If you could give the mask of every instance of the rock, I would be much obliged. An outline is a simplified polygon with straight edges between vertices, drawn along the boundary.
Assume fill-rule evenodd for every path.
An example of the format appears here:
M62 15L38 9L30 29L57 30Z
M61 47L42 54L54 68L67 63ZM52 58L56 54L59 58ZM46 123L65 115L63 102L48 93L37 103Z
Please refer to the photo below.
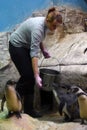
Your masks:
M61 76L60 74L61 79L60 84L66 84L70 85L75 84L80 85L84 90L87 86L87 51L85 54L84 51L87 47L87 36L86 38L87 33L85 31L84 33L74 34L66 34L66 36L59 41L55 41L55 39L51 39L51 43L53 43L49 48L49 52L53 58L48 59L44 59L44 61L42 64L43 57L42 59L40 58L39 64L46 67L47 68L49 68L49 65L53 65L52 66L51 68L56 70L59 71L59 67L60 65L60 70ZM49 45L50 44L50 40L48 36L47 42L48 41ZM58 64L58 66L54 66L56 65ZM58 59L58 63L57 61Z
M38 119L35 119L26 114L22 114L22 118L17 119L14 115L13 117L6 119L0 119L0 130L86 130L87 128L87 126L85 125L80 125L79 121L66 123L63 123L59 115L57 113L55 114L50 114Z
M22 118L16 119L18 118L14 116L12 117L7 119L3 119L3 121L1 118L0 123L0 130L35 130L36 126L37 120L34 119L26 114L22 114Z
M39 68L43 66L47 68L50 68L47 66L52 65L51 69L56 69L54 70L60 71L60 78L57 79L60 80L60 85L73 85L71 84L80 85L83 89L87 88L87 51L85 54L84 51L87 47L87 34L84 30L83 22L83 18L87 17L87 13L84 12L80 10L77 10L69 8L65 8L61 13L62 14L65 25L64 27L58 27L58 29L53 33L48 34L44 41L45 45L47 46L48 50L52 57L48 59L44 59L42 55L40 55L39 64ZM87 126L81 125L80 126L80 121L77 122L63 123L63 121L60 122L60 117L55 115L48 115L43 117L39 119L34 119L29 116L25 114L23 114L21 119L17 119L14 115L12 118L6 119L0 119L0 130L86 130ZM2 98L3 94L4 86L7 80L11 78L15 79L16 80L20 77L15 67L10 58L8 51L8 45L9 37L11 33L10 32L6 32L4 33L0 33L0 99ZM39 12L33 14L34 18L36 15L43 16L39 13L43 13L44 16L47 10L45 11ZM37 103L39 100L39 90L36 95ZM60 10L62 9L58 7L59 11ZM42 64L42 62L43 58L44 60Z

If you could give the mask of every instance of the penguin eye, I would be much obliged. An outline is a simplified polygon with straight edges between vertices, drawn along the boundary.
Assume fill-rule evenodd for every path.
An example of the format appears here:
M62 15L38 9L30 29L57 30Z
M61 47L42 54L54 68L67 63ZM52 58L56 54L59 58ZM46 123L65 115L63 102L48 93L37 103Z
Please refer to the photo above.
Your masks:
M12 79L10 80L8 80L6 84L7 85L15 85L17 82Z
M74 93L78 91L78 88L72 88L72 90Z

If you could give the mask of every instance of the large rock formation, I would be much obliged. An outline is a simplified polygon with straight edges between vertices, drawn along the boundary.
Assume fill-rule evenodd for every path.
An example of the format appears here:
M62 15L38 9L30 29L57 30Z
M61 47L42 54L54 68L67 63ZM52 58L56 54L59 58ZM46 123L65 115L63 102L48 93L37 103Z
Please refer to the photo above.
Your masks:
M50 65L54 65L53 69L57 63L57 59L58 60L58 64L60 64L54 69L59 70L59 65L61 69L60 68L61 76L61 80L60 84L66 84L70 85L74 84L82 86L84 88L86 88L87 86L87 52L84 53L84 51L87 47L87 36L86 38L87 33L85 32L81 33L73 34L68 34L63 38L59 41L57 41L56 44L54 39L53 43L55 44L50 47L49 51L52 57L56 58L54 59L51 58L46 60L44 59L43 63L39 63L42 64L44 65L42 66L46 66L46 68ZM47 39L47 41L50 45L49 39L48 41Z
M86 41L87 41L86 35L87 33L85 32L84 31L84 21L83 19L87 17L87 13L82 11L82 10L73 9L68 7L57 7L63 17L64 24L63 26L59 26L57 30L56 30L54 34L48 34L44 42L46 45L52 57L53 57L58 60L53 60L52 58L51 58L45 62L45 59L44 62L45 66L47 67L46 63L47 64L51 65L49 64L55 65L57 62L58 61L58 63L61 69L61 84L78 84L82 86L83 87L87 87L87 79L86 81L87 73L86 75L87 71L87 51L84 55L84 51L86 47L87 49L87 45ZM18 79L19 75L15 67L11 61L8 50L8 45L9 37L11 33L10 32L6 32L4 33L0 33L0 87L1 85L0 89L5 87L4 86L5 82L10 78ZM43 11L33 13L32 15L35 17L36 16L46 15L47 10L41 10ZM41 65L42 57L40 54L39 65ZM57 71L59 68L57 65L56 67ZM50 60L51 62L48 61Z
M54 69L60 72L58 80L60 80L60 85L70 85L74 84L79 85L84 89L86 89L87 87L87 52L84 53L84 51L87 47L87 32L84 32L84 23L83 19L87 17L87 13L80 10L62 7L60 8L58 7L63 17L64 22L64 26L60 26L55 32L56 33L49 33L44 41L44 43L47 47L52 57L48 59L44 59L42 55L43 54L40 54L39 63L39 68L43 67ZM6 130L10 129L15 130L13 129L21 130L19 129L28 130L26 129L33 130L37 130L35 129L42 130L62 130L69 129L74 130L72 129L79 130L86 130L87 128L86 126L82 127L84 126L79 125L79 123L65 123L61 125L60 123L59 116L53 115L49 115L46 117L41 118L42 121L37 120L33 120L32 118L27 115L23 115L23 118L18 120L14 117L13 117L8 120L0 120L0 130ZM8 44L10 33L11 32L6 32L4 33L0 33L0 98L2 98L5 84L8 79L12 78L18 81L19 75L15 67L10 58L8 50ZM40 15L45 15L47 10L40 12L36 12L32 15L34 16ZM35 94L37 103L39 103L39 92L36 88L35 90Z
M14 116L10 118L6 119L0 119L0 130L35 130L37 128L36 125L38 122L39 121L35 120L31 117L25 114L22 114L22 118L16 119L18 118Z
M45 116L42 118L38 119L34 119L31 117L25 114L22 114L22 118L17 119L14 115L13 117L6 119L0 119L0 130L62 130L60 129L65 130L86 130L87 128L87 126L85 125L80 125L78 121L74 123L74 122L65 123L61 122L61 119L58 114L50 114L49 116Z

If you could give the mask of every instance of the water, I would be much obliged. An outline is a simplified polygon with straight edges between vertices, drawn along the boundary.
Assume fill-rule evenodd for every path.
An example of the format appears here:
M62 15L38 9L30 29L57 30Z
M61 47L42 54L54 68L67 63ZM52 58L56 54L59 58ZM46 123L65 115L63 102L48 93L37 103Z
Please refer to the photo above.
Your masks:
M50 6L52 2L54 5L58 5L62 4L60 5L68 4L73 5L77 7L78 6L80 6L82 9L87 10L87 2L86 4L85 0L65 0L67 1L63 0L34 0L36 1L28 0L1 0L0 3L0 29L1 33L3 31L7 31L12 29L12 27L13 29L15 25L20 23L21 22L31 15L33 11L40 10Z
M14 25L15 25L21 22L31 15L33 11L42 9L49 6L50 4L50 0L43 0L45 1L41 0L34 0L36 1L28 0L8 0L10 1L6 0L1 0L0 3L0 31L5 31L10 29L14 27Z

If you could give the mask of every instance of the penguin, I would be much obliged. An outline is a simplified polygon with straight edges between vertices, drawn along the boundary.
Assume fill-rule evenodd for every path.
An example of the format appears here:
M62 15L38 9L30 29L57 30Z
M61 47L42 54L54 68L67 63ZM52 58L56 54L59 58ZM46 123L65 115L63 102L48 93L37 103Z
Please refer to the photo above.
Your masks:
M71 116L68 110L67 103L62 99L64 98L60 98L58 95L60 94L56 94L58 93L53 89L53 93L56 100L58 104L58 110L60 115L62 116L64 112L64 121L68 121L67 122L71 121Z
M80 87L74 85L71 87L71 91L76 95L77 95L79 107L80 112L81 124L85 124L85 120L87 120L87 93L83 91Z
M58 88L57 84L56 87L53 83L54 87L53 85L53 91L52 89L55 98L58 104L58 110L60 115L62 116L64 113L64 121L67 122L73 121L75 119L80 117L79 114L79 110L78 106L79 108L76 96L74 94L67 92L68 91L64 88L60 87Z
M15 81L11 79L12 80L9 80L6 82L4 96L1 103L1 111L3 111L3 109L5 101L6 101L6 105L8 110L8 113L7 118L13 116L11 115L16 115L17 118L21 118L22 106L22 104L20 96L16 90L15 89L16 82Z

